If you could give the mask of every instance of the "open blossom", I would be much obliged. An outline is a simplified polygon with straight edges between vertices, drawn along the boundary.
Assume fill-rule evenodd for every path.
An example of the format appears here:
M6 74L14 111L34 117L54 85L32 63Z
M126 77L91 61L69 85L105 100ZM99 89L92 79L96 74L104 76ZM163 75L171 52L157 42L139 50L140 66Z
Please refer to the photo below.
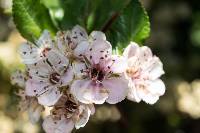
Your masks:
M28 78L26 73L21 71L22 70L18 70L14 72L11 76L11 82L13 85L17 85L18 87L25 88L25 84L27 79Z
M46 57L46 56L48 52L49 51L53 49L55 50L55 47L53 42L50 36L50 33L46 30L44 30L44 31L40 37L35 43L36 44L30 43L32 42L29 42L22 44L19 51L22 59L23 63L28 64L33 64L37 62L45 57Z
M79 127L84 127L88 121L90 116L94 114L95 110L94 106L91 104L87 105L79 102L75 99L74 99L72 95L68 93L66 95L66 93L62 95L62 96L57 103L56 103L51 111L51 115L47 116L44 121L43 123L43 127L46 133L70 133L73 129L75 127L77 129L81 128Z
M112 47L108 41L106 41L105 35L101 32L94 32L90 34L92 39L88 42L89 46L87 50L83 56L84 57L84 61L76 62L74 63L74 67L75 73L79 74L78 79L73 82L71 88L71 93L81 102L87 104L91 103L100 104L104 103L105 101L111 104L113 104L117 103L121 101L126 97L127 93L127 82L124 78L122 73L126 67L125 59L123 57L115 55L112 55ZM79 77L82 75L82 78Z
M56 45L57 45L59 50L66 56L70 58L79 58L84 53L88 46L87 39L88 41L88 36L86 30L81 27L77 25L73 27L71 31L61 31L57 33L56 40Z
M37 98L35 97L30 97L25 94L25 89L24 91L25 83L27 78L27 74L24 72L18 70L17 72L16 70L16 72L12 74L11 79L11 83L15 85L17 85L22 88L24 89L20 89L17 94L20 98L19 104L18 106L21 112L22 111L27 111L28 113L29 118L31 122L32 123L36 123L39 119L43 110L44 110L44 107L38 103Z
M45 30L40 37L35 43L35 45L29 42L21 46L20 50L20 54L24 63L26 64L26 71L25 73L18 71L11 76L11 83L25 89L16 94L22 98L19 104L20 109L28 112L31 122L34 123L38 121L41 113L44 109L44 106L53 107L49 115L44 119L43 126L45 133L70 133L74 128L78 129L85 126L91 115L93 115L95 111L93 104L102 104L106 102L110 104L115 104L122 101L127 97L130 100L138 102L142 100L150 104L154 104L165 91L165 84L158 78L164 73L162 64L159 58L155 56L153 56L151 50L147 47L140 47L135 43L132 42L125 50L123 55L112 55L112 46L106 39L105 34L99 31L94 31L88 36L87 32L81 27L77 25L68 31L59 31L54 39L51 38L49 32Z
M123 54L127 59L128 65L128 66L125 73L126 77L129 81L129 86L128 99L134 101L139 102L142 100L146 102L146 103L153 104L159 99L159 96L163 95L165 91L165 86L163 82L159 78L163 73L164 75L163 67L162 63L158 57L152 55L152 54L151 50L147 47L146 46L140 47L135 43L131 42L125 50Z
M29 78L26 83L26 94L29 96L35 96L38 98L38 102L43 105L49 106L53 105L57 102L61 95L59 88L63 86L66 86L72 81L73 77L73 73L71 68L69 64L69 60L64 56L58 53L53 52L49 51L46 57L46 59L44 59L32 65L28 65Z
M18 97L19 95L21 99L20 98L19 107L20 111L27 111L29 118L29 119L33 124L39 121L41 114L44 110L44 107L38 103L38 101L36 97L31 97L26 95L24 90L20 90L18 94L17 92Z

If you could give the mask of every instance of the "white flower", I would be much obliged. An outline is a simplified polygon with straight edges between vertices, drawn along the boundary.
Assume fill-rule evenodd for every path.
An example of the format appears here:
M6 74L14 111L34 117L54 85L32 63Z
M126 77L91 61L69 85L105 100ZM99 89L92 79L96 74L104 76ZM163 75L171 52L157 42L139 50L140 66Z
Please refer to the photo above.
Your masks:
M58 47L59 50L65 55L70 58L79 58L84 53L88 46L87 39L88 41L88 36L86 31L81 27L77 25L76 26L75 25L71 31L61 31L57 33L56 40L57 40L56 43Z
M165 91L165 86L163 82L159 78L163 73L164 75L163 67L162 63L158 57L152 55L152 54L151 50L147 47L146 46L140 47L135 43L131 42L125 50L123 54L127 59L128 64L128 68L127 68L125 73L126 77L129 81L129 86L128 99L134 101L139 102L142 100L146 102L146 103L153 104L159 99L159 96L163 95Z
M93 115L95 111L94 107L92 104L88 105L79 103L77 100L75 100L71 94L64 94L54 106L52 110L51 111L51 115L47 116L44 121L43 123L43 127L46 133L69 133L73 130L74 126L77 130L78 129L85 126L89 119L90 115Z
M11 84L16 85L22 88L25 88L25 83L27 79L28 78L26 73L21 71L22 70L18 70L12 74L11 77Z
M54 51L49 51L47 55L46 54L46 59L40 61L32 65L28 65L28 70L30 79L26 82L26 94L29 96L35 96L38 98L38 102L43 105L49 106L53 105L57 102L61 95L61 93L59 89L60 87L69 85L70 83L73 79L73 73L70 65L68 59L64 56L58 53L52 52Z
M18 90L20 91L16 94L21 98L19 103L19 107L20 111L26 111L28 112L29 120L32 121L30 122L34 124L39 121L41 114L44 110L44 107L38 103L37 98L35 97L30 97L25 95L25 91L23 90Z
M50 50L55 49L55 47L48 31L46 30L45 29L41 36L35 43L36 44L34 44L30 42L29 42L22 44L19 51L22 59L23 63L28 64L33 64L44 58Z
M121 101L126 97L128 88L127 83L122 74L124 70L126 67L125 59L123 57L112 55L112 48L109 42L107 41L106 40L105 35L101 32L92 32L90 38L92 39L88 42L89 46L87 50L83 56L84 57L84 61L74 62L73 67L74 65L74 69L75 74L78 79L73 82L71 88L71 93L81 102L87 104L93 103L97 104L101 104L105 102L106 101L111 104L113 104L117 103Z

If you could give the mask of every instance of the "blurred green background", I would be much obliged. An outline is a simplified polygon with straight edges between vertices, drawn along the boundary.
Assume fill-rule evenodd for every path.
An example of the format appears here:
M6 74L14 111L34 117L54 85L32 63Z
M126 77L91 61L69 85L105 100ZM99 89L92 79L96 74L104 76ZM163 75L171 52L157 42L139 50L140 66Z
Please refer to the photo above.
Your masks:
M96 113L85 127L73 132L82 133L200 133L200 1L196 0L142 0L143 3L150 17L151 25L151 35L144 44L153 49L154 54L160 57L164 65L164 69L166 73L162 78L166 84L166 92L155 105L151 106L142 102L138 104L126 100L116 105L117 106L109 105L97 106ZM20 44L25 41L18 33L12 21L11 14L11 10L12 0L0 0L0 133L42 133L41 124L42 120L38 125L33 125L29 122L26 114L18 112L17 107L18 98L14 94L17 88L10 84L10 73L14 71L17 68L22 67L19 56L17 53L17 49Z

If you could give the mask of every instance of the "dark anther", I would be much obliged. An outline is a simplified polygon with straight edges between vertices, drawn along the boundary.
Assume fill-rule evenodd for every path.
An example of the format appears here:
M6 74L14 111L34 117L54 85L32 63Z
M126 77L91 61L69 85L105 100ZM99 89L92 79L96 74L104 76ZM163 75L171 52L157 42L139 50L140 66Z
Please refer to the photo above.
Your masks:
M57 73L52 73L50 76L50 82L53 84L57 84L60 80L60 75Z

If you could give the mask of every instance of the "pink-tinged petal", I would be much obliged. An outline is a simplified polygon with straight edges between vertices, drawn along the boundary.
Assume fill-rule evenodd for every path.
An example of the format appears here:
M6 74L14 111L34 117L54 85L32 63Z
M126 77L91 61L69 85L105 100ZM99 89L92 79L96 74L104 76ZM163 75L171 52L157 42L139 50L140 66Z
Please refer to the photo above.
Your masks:
M106 64L106 67L104 67L108 70L106 71L112 71L114 73L121 73L125 72L125 71L127 68L127 61L124 57L116 55L113 55L108 61Z
M146 46L144 46L140 48L140 54L139 52L140 58L145 59L145 61L151 58L152 58L153 54L152 56L152 52L150 48Z
M71 66L69 68L68 66L67 72L65 72L61 78L61 82L62 82L61 86L65 85L69 85L69 83L73 80L74 76L73 70Z
M81 112L78 119L75 124L75 128L78 129L85 126L87 123L89 119L91 112L91 110L89 109L90 108L84 105L80 105L79 110L80 112L81 110Z
M104 40L105 42L106 38L106 37L104 33L100 31L93 31L90 35L90 36L93 41L98 40Z
M16 85L22 88L24 88L25 87L26 77L25 73L21 72L23 71L18 70L12 74L11 77L11 83L14 85Z
M85 69L86 71L86 67L85 63L77 61L74 61L72 64L73 71L75 76L75 78L81 78L83 76L84 72Z
M81 43L79 42L83 41L86 41L88 38L87 31L86 33L85 29L78 25L77 25L74 27L73 28L71 32L72 36L71 34L72 40L75 44Z
M109 57L111 56L112 51L112 47L110 43L106 41L105 41L95 40L97 41L93 41L90 46L86 53L86 57L92 62L90 63L96 64L100 63L100 61L104 60Z
M157 80L151 81L146 81L147 86L146 84L147 89L151 94L160 96L163 95L164 95L165 91L165 85L162 80L158 79Z
M69 41L71 41L70 37L71 39L71 35L70 31L59 31L58 33L57 31L56 37L57 41L56 39L56 44L59 50L60 51L64 54L66 54L67 51L69 51L69 46L73 47L71 45L73 44Z
M154 80L158 78L162 75L164 74L163 65L159 58L155 57L153 57L149 64L146 65L146 67L148 67L143 70L148 74L148 78L152 80Z
M44 81L48 82L46 80L48 79L49 75L52 71L52 67L51 69L50 65L47 64L45 60L42 60L38 61L38 62L31 65L27 65L29 71L28 72L30 77L35 80L38 81Z
M125 49L123 53L123 55L125 58L129 58L135 56L137 51L139 48L138 44L134 43L136 42L131 42Z
M94 115L95 111L95 106L92 104L88 104L88 106L91 112L91 115Z
M146 96L141 99L146 102L148 104L154 104L159 100L159 96L155 95L153 95L150 93L146 95L144 95Z
M154 104L159 98L160 97L156 94L151 93L151 91L149 91L148 86L149 88L149 84L141 83L143 84L138 84L137 91L138 96L144 101L149 104Z
M150 65L149 64L151 63L152 56L153 56L151 51L150 48L149 48L145 46L142 47L141 47L136 51L136 55L135 56L137 59L135 63L140 66L141 70L142 69L146 67Z
M129 82L129 86L127 98L128 99L135 102L139 103L141 100L141 99L138 94L137 90L134 85L135 84L131 84L131 86Z
M42 111L44 111L44 107L38 104L38 105L35 106L31 105L30 106L28 110L28 112L29 118L32 124L34 124L39 121Z
M33 64L37 62L39 59L40 61L40 54L38 48L32 44L25 43L21 45L19 49L19 52L22 59L23 63L28 64Z
M74 55L77 57L82 57L85 53L89 46L89 42L87 41L84 41L80 42L74 50Z
M50 87L49 87L47 91L46 91L42 94L37 97L38 98L38 102L42 105L47 106L51 106L55 104L60 98L62 96L61 93L58 88L52 86Z
M98 84L93 82L94 81L86 80L78 80L74 81L71 87L71 93L81 102L87 104L95 103L96 104L103 104L108 97L108 93L107 90Z
M50 33L46 30L44 30L38 41L35 43L40 47L51 47L49 48L53 47L53 43L51 37L50 38Z
M119 102L120 102L126 98L128 91L128 84L127 80L126 80L123 78L114 78L112 79L108 79L103 81L103 85L108 91L109 95L108 99L106 99L107 102L111 104L115 104Z
M68 66L69 62L68 58L61 54L56 51L49 51L47 57L48 60L47 60L50 65L51 66L57 70L59 72L65 71L66 67Z
M43 125L42 123L43 128L46 133L71 133L72 129L73 131L74 125L74 124L72 120L71 119L67 119L63 118L60 120L52 120L54 119L50 116L47 116L44 120Z
M25 94L29 96L34 96L39 95L46 91L45 89L46 88L47 90L48 88L45 87L47 87L49 85L45 83L41 83L32 79L29 79L29 81L28 79L26 83Z

